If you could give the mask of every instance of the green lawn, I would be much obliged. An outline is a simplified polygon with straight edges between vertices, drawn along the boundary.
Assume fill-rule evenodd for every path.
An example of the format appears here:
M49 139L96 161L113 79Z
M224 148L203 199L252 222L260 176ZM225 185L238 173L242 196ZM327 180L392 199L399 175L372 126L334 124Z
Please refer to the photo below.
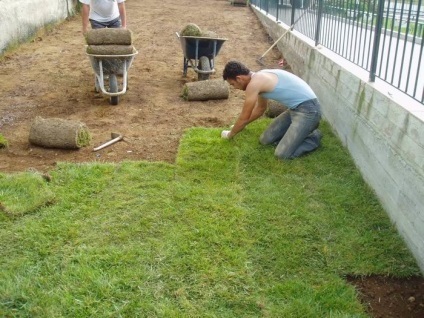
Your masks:
M60 164L52 173L53 181L47 182L36 172L0 176L0 317L303 317L367 317L354 289L343 280L346 274L364 275L379 274L405 277L420 274L419 269L371 190L366 186L348 154L331 132L327 124L323 123L323 146L311 155L290 161L279 161L273 155L273 148L260 145L257 138L269 120L265 119L252 124L232 141L220 139L220 129L189 129L182 139L176 164L141 162L124 162L120 164Z

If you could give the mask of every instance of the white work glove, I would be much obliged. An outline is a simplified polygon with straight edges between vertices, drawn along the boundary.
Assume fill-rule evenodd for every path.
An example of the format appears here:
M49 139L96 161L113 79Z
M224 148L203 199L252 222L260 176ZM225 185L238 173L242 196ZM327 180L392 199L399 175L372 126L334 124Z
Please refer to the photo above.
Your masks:
M229 135L231 131L229 130L225 130L221 132L221 138L225 139L229 139Z

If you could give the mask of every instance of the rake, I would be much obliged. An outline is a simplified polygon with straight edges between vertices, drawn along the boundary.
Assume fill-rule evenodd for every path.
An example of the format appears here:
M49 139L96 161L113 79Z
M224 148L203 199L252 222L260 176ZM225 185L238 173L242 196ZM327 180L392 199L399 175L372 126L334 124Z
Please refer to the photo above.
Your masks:
M262 60L277 44L283 37L292 30L297 22L304 16L307 11L306 9L293 23L275 42L272 45L257 59L256 60L260 65L265 66L264 62Z

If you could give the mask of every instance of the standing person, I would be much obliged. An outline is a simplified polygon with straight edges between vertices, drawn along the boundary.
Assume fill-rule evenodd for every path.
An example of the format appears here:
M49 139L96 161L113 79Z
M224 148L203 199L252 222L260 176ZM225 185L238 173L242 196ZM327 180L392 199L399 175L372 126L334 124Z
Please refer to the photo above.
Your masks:
M92 29L103 28L119 28L121 27L126 28L126 15L125 0L79 0L82 4L82 30L84 35L88 30L88 26L90 22Z
M277 144L275 155L280 159L290 159L298 157L314 150L319 146L322 135L318 128L321 117L320 105L316 95L307 83L292 73L278 69L267 69L256 72L251 71L239 61L231 61L226 64L222 77L233 87L245 91L245 101L241 112L232 129L222 131L221 138L231 139L249 124L263 115L267 108L267 99L276 100L289 109L277 116L259 138L262 145Z

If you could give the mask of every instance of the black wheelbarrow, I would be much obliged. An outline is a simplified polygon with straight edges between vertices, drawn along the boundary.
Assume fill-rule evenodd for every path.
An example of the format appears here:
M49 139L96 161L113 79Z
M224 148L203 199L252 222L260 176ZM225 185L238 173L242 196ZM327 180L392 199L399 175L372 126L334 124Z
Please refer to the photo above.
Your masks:
M228 39L220 38L190 36L180 36L178 32L175 33L180 40L184 56L183 73L186 77L188 68L191 67L198 75L198 80L207 80L211 74L215 73L214 65L214 61L223 44Z

